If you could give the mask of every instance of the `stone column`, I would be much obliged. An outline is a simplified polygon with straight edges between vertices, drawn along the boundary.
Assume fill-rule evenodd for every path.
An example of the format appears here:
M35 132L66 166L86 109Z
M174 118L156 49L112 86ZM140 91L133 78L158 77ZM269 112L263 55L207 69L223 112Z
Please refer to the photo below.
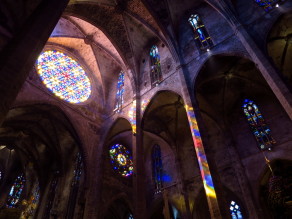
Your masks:
M10 107L16 98L16 97L25 81L39 54L43 48L55 26L56 25L69 1L70 0L43 0L36 9L25 22L21 29L2 50L0 54L0 98L1 102L0 107L0 125L2 124Z
M105 167L104 160L105 162L104 151L106 149L105 145L106 141L106 133L102 132L94 134L89 135L84 132L86 136L81 136L84 148L87 152L88 157L84 161L84 171L86 167L86 180L84 183L84 198L83 196L85 206L84 213L84 218L100 218L100 216L102 209L100 209L102 198L103 171ZM90 130L87 130L87 133L90 133Z
M134 189L133 192L134 198L133 196L134 206L134 218L137 219L144 219L148 218L148 217L146 209L146 196L145 173L144 161L143 136L143 132L141 126L141 101L140 96L138 91L138 95L136 95L136 132L133 136L132 144L133 146L133 158L134 164L133 185Z
M279 76L275 68L274 67L263 53L258 47L254 41L251 37L246 31L242 25L236 27L236 34L253 60L259 70L266 81L277 98L288 115L292 120L292 96L290 92Z
M180 75L180 81L182 89L181 92L183 96L185 107L190 128L192 135L195 150L200 170L204 188L209 208L210 214L212 219L228 218L225 213L220 211L219 203L217 193L214 188L213 175L215 176L214 179L216 178L216 187L220 187L220 179L218 175L213 173L217 171L213 171L211 176L210 170L209 163L212 159L207 160L207 156L205 151L205 147L203 144L198 124L197 118L199 113L198 108L195 103L194 105L195 100L191 98L183 71L179 66L176 73ZM221 205L225 204L221 194L220 195L219 200ZM212 168L212 170L216 170L216 168Z
M262 218L262 217L259 213L257 204L250 185L248 179L248 178L245 172L244 167L240 158L239 153L235 146L234 137L231 130L225 130L225 137L228 149L228 151L231 163L230 166L233 168L234 174L237 180L238 184L238 186L243 194L242 199L244 202L246 206L246 211L255 218ZM263 161L264 163L264 158Z

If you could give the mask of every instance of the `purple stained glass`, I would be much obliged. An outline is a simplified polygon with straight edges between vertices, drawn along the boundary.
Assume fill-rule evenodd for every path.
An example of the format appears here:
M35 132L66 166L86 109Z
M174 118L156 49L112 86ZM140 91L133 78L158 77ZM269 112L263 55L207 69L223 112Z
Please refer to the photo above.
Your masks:
M188 20L193 29L194 33L194 37L197 43L198 47L202 50L204 50L209 48L214 45L213 44L213 43L205 27L205 26L198 15L196 14L192 14Z
M60 98L65 100L71 103L78 103L86 101L89 97L91 93L91 88L90 81L81 65L76 61L74 59L63 53L55 50L50 50L42 53L39 57L37 61L38 74L39 74L43 82L49 90L51 90L54 94Z
M159 84L160 83L162 79L162 75L160 62L160 58L158 50L158 47L154 45L151 49L150 52L150 62L151 80L151 84L155 86Z
M264 8L265 11L270 11L274 6L278 1L279 3L279 0L255 0L256 3L263 8Z
M247 99L245 99L242 107L245 115L252 131L259 145L262 150L266 149L271 150L272 145L276 143L272 136L271 135L271 131L269 127L267 125L262 115L254 101Z
M125 177L131 176L133 173L133 166L132 157L130 151L124 146L120 144L115 144L110 148L109 153L114 170L115 170Z
M23 191L25 182L25 178L23 174L22 174L16 178L13 185L12 186L9 193L6 206L9 208L14 208L18 206L20 201L21 195Z
M152 175L154 180L155 186L155 193L161 192L162 186L163 169L162 164L161 154L161 150L159 145L154 145L152 149Z
M238 205L233 201L231 201L229 209L230 209L231 218L234 219L243 219L242 213L239 205Z
M114 111L116 112L120 112L122 108L122 105L124 101L123 99L124 89L124 72L121 71L119 74L117 86L116 99L116 105Z

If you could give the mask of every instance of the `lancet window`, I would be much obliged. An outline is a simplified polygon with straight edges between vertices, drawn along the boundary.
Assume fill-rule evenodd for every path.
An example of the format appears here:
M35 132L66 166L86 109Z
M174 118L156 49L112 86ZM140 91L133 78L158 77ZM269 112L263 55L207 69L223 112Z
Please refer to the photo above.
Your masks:
M192 14L188 20L193 29L194 33L194 37L198 46L201 50L206 50L214 45L203 23L198 14Z
M162 164L161 154L161 150L159 145L154 145L154 146L152 149L152 174L155 185L155 191L156 193L161 192L162 186L163 169Z
M69 198L69 201L67 211L67 218L73 218L75 206L78 194L80 183L81 178L83 169L83 164L82 157L80 153L78 153L76 157L75 162L73 176Z
M47 203L46 204L44 213L43 218L45 219L49 219L51 214L51 210L53 206L54 201L57 187L58 183L58 176L59 172L57 171L54 175L50 185L47 199Z
M122 70L119 74L117 86L116 99L116 105L114 111L116 112L120 112L122 108L123 103L124 99L123 101L124 87L124 73Z
M242 107L250 127L261 149L264 150L266 149L271 150L272 145L276 143L271 134L271 130L270 129L267 125L262 115L254 101L247 99L245 99Z
M239 205L237 205L235 201L231 201L229 209L230 209L231 218L234 219L243 219L242 213Z
M152 86L155 86L159 84L162 80L162 75L160 62L160 58L158 50L158 48L155 44L150 50L150 66L151 82Z
M34 185L32 189L30 197L27 201L26 207L22 213L21 216L21 218L33 218L36 212L36 208L37 209L40 197L40 191L39 182L37 181Z
M19 200L20 202L21 195L23 191L25 183L25 179L24 174L20 174L15 180L10 190L7 201L6 206L9 208L16 208L19 204Z
M256 3L260 6L266 11L270 11L276 4L277 6L277 2L281 2L278 0L255 0Z

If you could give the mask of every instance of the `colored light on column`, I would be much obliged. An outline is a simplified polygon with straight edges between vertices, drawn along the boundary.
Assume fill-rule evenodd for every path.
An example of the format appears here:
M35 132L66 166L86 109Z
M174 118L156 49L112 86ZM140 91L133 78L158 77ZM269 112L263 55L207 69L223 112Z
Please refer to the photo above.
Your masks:
M189 122L194 143L194 147L196 152L201 173L206 194L210 197L216 199L216 195L214 187L212 178L210 172L202 142L201 136L199 130L196 118L192 108L187 105L185 105L185 110L186 108L187 115Z
M132 125L132 130L133 134L136 134L136 101L135 99L132 103L132 105L129 111L128 110L128 115L130 119L131 127Z

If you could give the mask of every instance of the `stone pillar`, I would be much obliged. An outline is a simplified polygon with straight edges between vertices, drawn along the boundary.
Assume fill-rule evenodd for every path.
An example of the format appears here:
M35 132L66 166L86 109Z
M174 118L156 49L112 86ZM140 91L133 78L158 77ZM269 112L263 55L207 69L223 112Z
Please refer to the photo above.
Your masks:
M140 95L136 95L136 134L133 134L132 142L133 148L134 173L133 176L133 186L134 188L133 192L134 198L133 196L134 206L134 218L137 219L145 219L149 217L147 214L146 207L146 196L145 173L144 161L143 136L143 132L141 126L141 102Z
M181 217L187 219L191 219L192 217L191 218L190 201L188 195L187 187L184 181L183 175L183 171L180 157L179 158L180 143L177 138L176 135L174 138L175 144L175 157L176 169L178 177L178 183L177 188L181 195L183 196L184 200L184 208L181 213ZM175 124L175 136L178 132L178 111L180 107L184 107L179 104L178 103L176 107Z
M106 136L106 133L102 132L104 133L81 136L83 140L83 147L87 149L88 157L84 163L84 171L86 167L86 181L84 182L85 186L84 202L85 206L84 213L84 218L100 218L101 210L100 208L102 200L102 194L103 172L105 166L104 161L105 159L104 154L104 150L106 150L105 144L106 137L102 138L101 136Z
M232 167L235 175L237 179L238 185L243 195L242 198L246 206L246 211L255 218L262 218L259 214L257 204L253 195L251 187L249 183L248 178L245 172L244 167L241 161L238 151L235 146L234 138L232 132L226 130L225 135L225 139L228 139L227 142L228 151L231 162L230 166Z
M15 150L11 148L10 148L7 150L3 149L1 149L6 151L1 151L2 154L7 157L7 160L3 167L4 171L4 174L2 171L2 176L0 190L1 191L0 196L0 208L1 208L5 207L9 193L13 184L19 173L20 172L15 171L15 164L17 161L15 158Z
M279 76L275 68L274 67L263 53L258 47L254 41L251 37L246 31L243 26L239 26L235 28L237 30L236 34L241 41L247 51L256 65L259 70L266 81L277 98L288 115L292 120L292 96L290 92Z
M205 152L205 148L203 144L200 132L198 125L197 117L198 111L197 113L198 108L193 108L195 100L191 98L185 78L184 74L182 69L178 68L177 73L179 74L182 90L181 92L183 96L186 111L191 133L193 138L194 148L196 153L204 188L209 208L210 214L212 219L219 219L223 217L227 219L226 214L222 214L219 207L218 198L214 187L213 178L212 180L213 172L211 176L209 164L210 159L207 160L207 157ZM217 182L220 182L220 179L218 175L216 175ZM217 168L212 168L215 169ZM220 200L221 200L221 195ZM223 200L224 203L224 199Z
M36 60L39 54L43 48L55 26L60 18L62 13L70 0L43 0L36 9L30 16L24 24L21 29L2 50L0 54L0 98L1 102L0 107L0 125L2 124L10 107L14 101Z
M168 198L167 190L165 190L161 193L163 193L163 202L164 200L163 214L165 219L171 219L170 215L170 211L169 207Z

